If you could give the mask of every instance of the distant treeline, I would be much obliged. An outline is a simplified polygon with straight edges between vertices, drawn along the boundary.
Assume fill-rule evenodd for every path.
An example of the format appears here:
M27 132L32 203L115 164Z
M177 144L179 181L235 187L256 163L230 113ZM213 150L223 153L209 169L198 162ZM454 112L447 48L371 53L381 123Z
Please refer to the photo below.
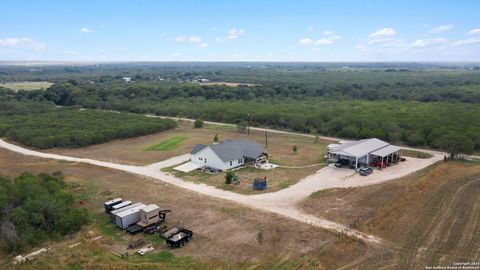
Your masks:
M51 69L45 75L58 76L58 82L45 91L20 91L0 90L0 100L8 101L52 103L58 106L79 106L85 108L111 110L138 113L151 113L160 115L183 116L234 123L247 122L249 113L251 125L260 125L355 139L376 137L396 143L406 143L413 146L427 146L448 150L458 141L454 148L466 153L480 148L480 72L477 67L453 67L425 64L344 64L311 64L299 63L277 64L256 64L236 63L212 65L190 63L179 65L173 63L163 65L131 65L101 66L95 73L95 67L68 68L56 75ZM214 81L243 82L261 84L253 87L242 86L234 87L181 83L202 77ZM122 82L122 76L131 76L137 82L130 84ZM15 72L7 76L27 75ZM46 79L37 72L38 79Z
M89 222L89 216L87 210L76 206L74 194L71 189L64 181L61 173L33 175L27 173L19 176L13 179L4 178L0 176L0 247L6 251L19 251L39 244L49 239L57 239L64 235L78 231L81 227Z
M4 102L0 104L0 135L24 144L30 146L43 149L57 147L81 147L106 142L115 139L127 138L149 134L170 129L176 127L176 122L168 119L158 119L148 118L144 116L125 113L85 110L80 110L77 108L56 108L51 105L39 103Z

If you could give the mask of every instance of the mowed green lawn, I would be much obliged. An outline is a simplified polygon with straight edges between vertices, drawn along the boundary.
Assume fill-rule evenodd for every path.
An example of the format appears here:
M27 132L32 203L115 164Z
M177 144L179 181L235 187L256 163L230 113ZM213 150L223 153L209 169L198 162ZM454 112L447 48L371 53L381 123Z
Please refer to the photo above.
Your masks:
M187 136L174 136L176 137L172 137L168 138L146 148L145 151L165 151L172 150L176 149L182 145L188 138Z

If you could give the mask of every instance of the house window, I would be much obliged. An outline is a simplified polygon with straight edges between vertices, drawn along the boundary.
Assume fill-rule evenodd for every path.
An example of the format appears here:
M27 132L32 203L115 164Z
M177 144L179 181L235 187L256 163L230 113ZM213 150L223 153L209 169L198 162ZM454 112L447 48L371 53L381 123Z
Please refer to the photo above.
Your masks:
M203 158L199 157L199 160L202 161L203 161Z
M207 159L205 157L204 162L205 163L207 163Z
M230 166L234 165L233 164L233 161L230 161Z
M239 159L238 162L240 165L243 161L243 159Z

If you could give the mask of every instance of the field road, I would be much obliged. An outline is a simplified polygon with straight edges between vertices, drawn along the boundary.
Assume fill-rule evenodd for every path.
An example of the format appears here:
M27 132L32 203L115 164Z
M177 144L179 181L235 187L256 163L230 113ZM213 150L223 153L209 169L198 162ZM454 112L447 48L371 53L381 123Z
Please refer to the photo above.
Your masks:
M85 158L80 158L40 152L12 144L0 139L0 147L25 155L65 161L80 162L123 171L171 184L191 191L221 199L235 202L248 207L274 213L292 219L318 227L337 232L341 232L368 242L380 244L382 240L374 236L365 234L359 231L349 229L344 225L301 212L295 205L306 198L313 192L320 190L339 187L349 187L369 185L375 184L401 177L426 167L438 161L443 159L444 153L432 151L428 151L433 157L429 159L416 159L410 158L405 162L382 171L375 171L372 175L365 177L359 176L358 174L352 175L352 171L347 169L339 169L329 166L323 168L294 185L276 192L252 195L245 195L219 189L204 184L185 181L170 174L161 171L160 169L184 162L190 158L188 154L171 158L164 161L145 166L137 166L120 164ZM288 133L288 132L270 130L271 132ZM256 128L260 131L265 129Z

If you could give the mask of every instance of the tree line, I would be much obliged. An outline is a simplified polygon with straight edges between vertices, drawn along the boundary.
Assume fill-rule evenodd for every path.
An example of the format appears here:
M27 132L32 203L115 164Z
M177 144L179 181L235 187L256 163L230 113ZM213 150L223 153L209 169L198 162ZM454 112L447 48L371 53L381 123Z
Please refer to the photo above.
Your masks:
M169 119L165 119L149 118L142 115L137 115L126 113L120 113L92 110L85 110L77 108L57 108L52 105L40 103L35 103L5 102L0 104L0 135L23 144L34 147L44 149L56 147L81 147L106 142L115 139L120 139L141 136L171 129L176 127L176 122Z

